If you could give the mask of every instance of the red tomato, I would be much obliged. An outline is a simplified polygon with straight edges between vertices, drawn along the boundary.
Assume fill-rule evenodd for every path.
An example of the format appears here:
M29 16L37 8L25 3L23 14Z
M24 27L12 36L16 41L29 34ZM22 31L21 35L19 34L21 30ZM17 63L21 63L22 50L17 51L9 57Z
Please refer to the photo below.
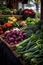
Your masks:
M0 31L0 34L3 34L3 31Z
M10 23L6 23L6 27L12 27L12 24Z
M2 31L2 28L0 26L0 31Z

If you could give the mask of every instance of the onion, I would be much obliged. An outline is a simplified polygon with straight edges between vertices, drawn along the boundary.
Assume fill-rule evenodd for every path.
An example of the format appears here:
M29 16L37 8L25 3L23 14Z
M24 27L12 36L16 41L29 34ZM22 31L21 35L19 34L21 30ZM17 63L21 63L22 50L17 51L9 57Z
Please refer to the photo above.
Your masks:
M13 45L13 44L17 44L21 41L25 39L26 32L24 31L25 30L21 31L17 28L14 29L9 31L7 31L5 32L2 37L4 39L10 44Z

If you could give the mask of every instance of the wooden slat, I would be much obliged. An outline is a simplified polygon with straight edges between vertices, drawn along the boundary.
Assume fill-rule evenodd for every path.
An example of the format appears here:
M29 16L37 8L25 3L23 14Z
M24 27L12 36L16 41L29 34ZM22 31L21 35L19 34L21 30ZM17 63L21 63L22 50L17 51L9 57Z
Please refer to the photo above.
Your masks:
M8 16L8 17L13 16L17 18L19 20L23 19L22 18L22 15L4 15L0 15L0 18L4 17L5 16L5 17Z
M15 44L13 45L11 45L8 43L0 36L0 38L8 47L12 49L14 46L15 48Z
M22 17L22 15L0 15L0 17L7 16L13 16L18 17Z

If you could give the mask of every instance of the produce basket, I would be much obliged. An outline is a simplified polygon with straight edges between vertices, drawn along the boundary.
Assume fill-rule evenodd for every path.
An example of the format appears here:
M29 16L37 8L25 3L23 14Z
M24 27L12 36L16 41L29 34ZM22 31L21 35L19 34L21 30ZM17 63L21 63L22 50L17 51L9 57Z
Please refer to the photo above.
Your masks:
M26 33L24 30L20 30L19 28L15 28L11 30L7 30L4 34L0 35L0 39L10 48L13 50L14 47L15 49L15 45L19 44L20 42L26 39L26 35L25 37Z

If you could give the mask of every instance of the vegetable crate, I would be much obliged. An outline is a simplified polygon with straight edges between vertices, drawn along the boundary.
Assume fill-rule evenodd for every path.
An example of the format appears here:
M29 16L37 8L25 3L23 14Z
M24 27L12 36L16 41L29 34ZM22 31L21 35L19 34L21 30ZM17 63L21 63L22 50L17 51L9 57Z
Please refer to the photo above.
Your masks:
M22 65L25 65L25 61L20 57L19 56L15 50L14 50L16 46L17 45L9 45L0 35L0 40L3 41L12 52L20 61Z

